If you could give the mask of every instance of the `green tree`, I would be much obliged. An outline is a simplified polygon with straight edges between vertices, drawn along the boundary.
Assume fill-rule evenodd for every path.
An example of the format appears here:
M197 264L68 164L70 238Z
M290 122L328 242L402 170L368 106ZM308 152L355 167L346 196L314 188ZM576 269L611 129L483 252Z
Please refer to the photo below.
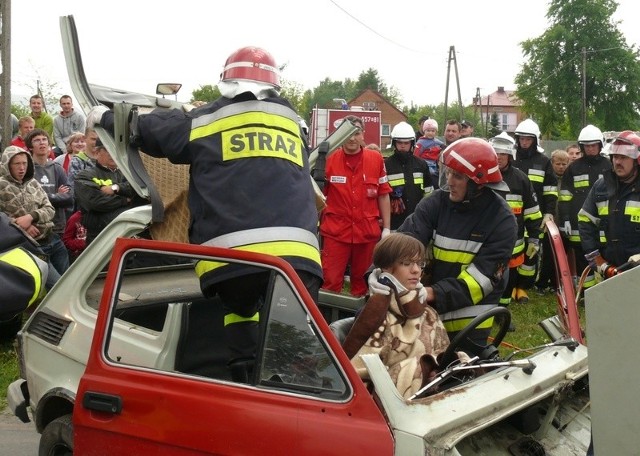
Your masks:
M221 96L220 92L217 86L209 84L205 85L201 85L198 89L193 90L192 95L190 102L198 101L207 102L215 101L217 99Z
M500 134L501 130L499 127L499 121L498 114L494 111L491 115L490 120L490 124L489 131L487 136L490 138L490 137L494 137Z
M11 113L12 113L19 119L30 114L31 110L27 107L23 105L17 104L12 104L11 107Z
M586 123L593 123L603 130L637 129L640 125L640 93L637 89L640 85L640 65L638 48L628 46L618 27L619 22L611 20L619 4L613 0L551 0L547 14L551 26L540 36L523 42L522 47L526 61L515 80L518 87L516 94L523 103L523 109L537 121L545 137L556 138L563 134L568 134L570 138L576 138L583 125L582 117L583 111L583 56L586 68L585 101Z

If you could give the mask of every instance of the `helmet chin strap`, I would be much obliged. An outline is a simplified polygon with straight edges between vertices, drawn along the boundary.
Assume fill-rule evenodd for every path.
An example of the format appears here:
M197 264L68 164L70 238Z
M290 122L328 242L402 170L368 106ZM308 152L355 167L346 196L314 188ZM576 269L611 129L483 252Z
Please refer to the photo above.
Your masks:
M464 199L460 204L467 206L471 203L473 199L477 198L483 191L486 185L478 185L473 181L469 179L467 186L467 191Z

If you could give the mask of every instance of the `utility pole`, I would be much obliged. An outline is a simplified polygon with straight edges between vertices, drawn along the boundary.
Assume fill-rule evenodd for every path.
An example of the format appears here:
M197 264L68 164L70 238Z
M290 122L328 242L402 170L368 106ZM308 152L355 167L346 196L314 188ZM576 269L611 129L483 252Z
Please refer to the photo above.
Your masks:
M455 51L455 46L450 46L449 50L448 63L446 85L444 108L444 122L447 122L448 101L449 85L450 77L451 63L453 60L456 80L458 99L460 114L460 120L463 120L464 115L461 94L460 84Z
M583 128L587 125L586 94L586 48L582 46L582 126Z
M2 135L0 146L1 151L10 144L12 134L11 109L11 8L11 0L0 0L0 63L1 67L0 80L0 128Z
M476 94L474 98L474 116L477 116L478 110L480 111L480 130L485 130L486 132L485 122L489 123L488 122L488 119L483 120L482 111L482 107L480 89L481 88L477 87Z

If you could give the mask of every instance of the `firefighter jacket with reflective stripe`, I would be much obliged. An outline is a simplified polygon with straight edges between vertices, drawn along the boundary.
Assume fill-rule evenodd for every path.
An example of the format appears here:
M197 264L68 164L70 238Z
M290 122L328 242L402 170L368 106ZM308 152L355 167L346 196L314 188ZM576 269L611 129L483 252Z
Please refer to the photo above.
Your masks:
M508 265L517 236L517 224L511 209L502 197L485 187L476 198L464 203L450 202L449 193L438 189L429 197L420 201L413 214L409 216L398 230L412 235L428 246L432 241L434 258L431 285L435 293L434 307L442 316L448 331L459 331L478 313L472 308L487 305L497 305L506 286ZM462 311L466 318L448 318L446 314L451 311Z
M36 242L4 213L0 211L0 289L2 293L0 297L0 319L8 319L13 317L24 310L30 305L34 304L45 293L44 284L47 276L48 266L45 255Z
M528 150L518 149L516 153L516 158L513 162L512 165L524 172L529 178L535 191L540 209L542 214L551 214L555 216L557 207L558 192L557 187L557 180L553 172L550 159L542 153L536 151L535 146Z
M588 195L595 182L607 172L613 168L609 159L598 154L594 156L589 156L585 155L574 162L566 169L561 182L558 201L558 206L559 218L557 225L561 227L570 227L570 230L566 234L571 242L579 244L580 240L578 225L578 214Z
M144 200L136 195L131 186L126 180L121 170L117 169L112 170L97 163L94 167L82 171L75 176L75 190L76 202L83 215L83 224L87 230L87 238L89 243L113 220L121 213L137 205L145 204ZM119 185L118 193L108 194L101 191L101 187L115 185Z
M283 258L295 268L322 277L317 231L318 218L308 163L308 148L301 134L297 115L288 102L279 96L258 101L251 93L246 92L230 99L224 97L186 113L178 109L168 110L158 109L139 117L139 146L145 153L158 157L167 157L172 163L190 164L190 181L188 199L191 216L189 238L192 243L222 246L275 255ZM235 267L228 264L210 263L208 267L200 269L203 289L209 285L246 273L241 266Z
M526 174L514 166L510 165L504 170L500 170L504 181L509 187L509 192L497 192L504 198L511 209L516 219L518 227L517 238L512 254L514 258L518 256L526 250L525 229L526 227L526 237L537 240L541 232L540 226L542 219L542 214L539 207L534 189Z
M380 216L377 197L391 193L383 158L380 152L363 148L359 154L348 156L340 147L328 157L325 170L326 182L323 191L327 198L326 202L327 206L323 211L320 227L320 234L344 243L352 244L376 242L380 239L381 229L378 220ZM361 154L361 158L355 156Z
M598 249L603 258L612 264L618 266L627 262L629 257L640 252L640 176L636 176L633 182L625 184L621 183L613 171L607 171L601 179L597 180L587 197L583 206L578 215L578 223L583 251L588 253Z
M395 231L399 227L409 214L411 214L420 200L426 195L431 194L434 190L428 166L425 160L418 158L410 152L403 153L395 151L392 155L385 159L385 166L390 185L393 191L390 195L393 209L393 200L398 198L402 199L404 210L402 213L395 213L392 209L390 228Z

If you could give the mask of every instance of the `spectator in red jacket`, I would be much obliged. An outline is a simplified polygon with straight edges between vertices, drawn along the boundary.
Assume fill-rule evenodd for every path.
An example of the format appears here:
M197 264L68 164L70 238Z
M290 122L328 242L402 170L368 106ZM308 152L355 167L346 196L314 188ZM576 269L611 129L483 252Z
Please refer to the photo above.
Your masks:
M79 209L68 218L63 235L63 242L68 251L69 255L70 263L74 261L86 247L86 229L82 223L82 214Z

